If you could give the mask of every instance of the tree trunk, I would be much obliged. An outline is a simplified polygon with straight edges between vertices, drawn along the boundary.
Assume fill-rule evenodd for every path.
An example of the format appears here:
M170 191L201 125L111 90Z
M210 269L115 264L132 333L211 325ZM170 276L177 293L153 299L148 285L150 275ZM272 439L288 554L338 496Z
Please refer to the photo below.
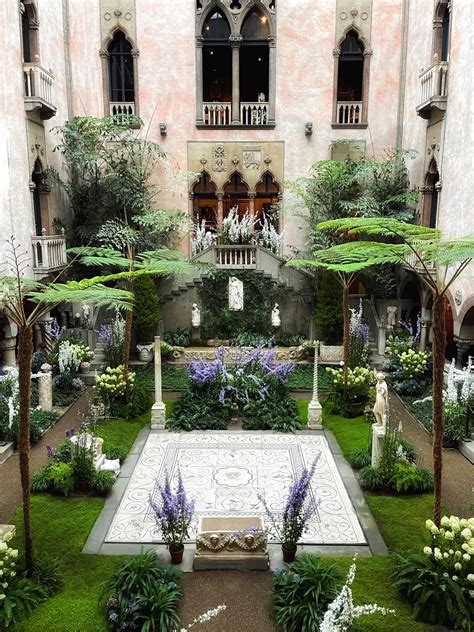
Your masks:
M133 310L130 309L126 311L124 338L124 348L123 359L124 369L125 391L125 400L128 404L130 394L129 377L129 365L130 351L133 316ZM133 281L129 281L127 285L127 290L133 293Z
M19 356L18 360L19 378L19 427L18 446L22 493L25 548L25 561L28 574L33 571L33 561L32 540L30 518L30 479L29 466L30 444L30 412L31 390L31 361L33 349L32 330L30 326L19 327L18 333L19 337Z
M432 314L433 328L433 381L432 404L433 438L433 458L434 480L434 522L439 526L441 518L441 498L442 476L442 446L444 425L443 418L443 385L446 337L445 319L444 296L435 295L433 301L433 310Z
M344 384L344 391L347 391L347 383L349 363L349 348L350 326L349 296L349 285L346 283L343 287L343 360L344 364L343 368Z

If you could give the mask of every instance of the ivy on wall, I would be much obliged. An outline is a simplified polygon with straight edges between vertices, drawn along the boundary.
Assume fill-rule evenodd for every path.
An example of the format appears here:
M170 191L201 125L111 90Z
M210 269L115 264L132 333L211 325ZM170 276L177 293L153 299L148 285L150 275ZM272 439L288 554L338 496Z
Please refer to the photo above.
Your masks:
M207 276L203 277L203 284L197 289L201 308L202 335L206 338L233 338L242 332L251 332L257 334L271 335L271 311L274 304L278 299L277 292L271 280L254 271L218 270ZM239 311L230 310L228 306L228 285L230 276L234 276L242 281L244 293L244 311Z

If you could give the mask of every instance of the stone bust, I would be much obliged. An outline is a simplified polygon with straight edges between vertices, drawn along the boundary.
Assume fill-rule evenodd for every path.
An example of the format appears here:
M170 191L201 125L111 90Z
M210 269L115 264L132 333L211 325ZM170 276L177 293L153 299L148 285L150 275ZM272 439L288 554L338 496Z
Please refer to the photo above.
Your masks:
M199 308L196 303L193 303L192 310L192 327L200 327L201 323L201 312Z
M271 319L271 323L273 327L279 327L281 324L279 305L278 303L275 303L273 310L272 308Z

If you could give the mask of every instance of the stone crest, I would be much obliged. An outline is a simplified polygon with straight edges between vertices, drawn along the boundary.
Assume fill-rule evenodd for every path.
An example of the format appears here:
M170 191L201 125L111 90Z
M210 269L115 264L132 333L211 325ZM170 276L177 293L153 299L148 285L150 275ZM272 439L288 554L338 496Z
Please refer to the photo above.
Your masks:
M243 164L245 169L259 169L261 162L261 149L245 148L243 151Z
M212 152L212 170L219 172L226 171L227 167L226 154L224 144L220 143L214 146Z

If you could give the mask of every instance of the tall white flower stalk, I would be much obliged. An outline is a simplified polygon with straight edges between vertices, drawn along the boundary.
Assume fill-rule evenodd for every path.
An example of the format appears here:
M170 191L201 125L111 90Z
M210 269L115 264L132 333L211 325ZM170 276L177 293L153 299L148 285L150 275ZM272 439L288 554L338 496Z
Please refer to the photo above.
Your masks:
M395 614L394 610L382 607L375 604L368 604L354 607L351 586L355 578L356 570L355 555L354 561L349 570L347 576L346 581L339 594L333 602L329 605L319 628L320 632L347 632L355 619L361 616L379 613L384 615L391 614Z
M351 312L349 328L350 330L350 335L356 335L362 322L363 310L362 299L359 299L359 309L351 308L350 311Z
M227 238L230 243L248 243L251 239L253 234L255 223L255 219L250 216L248 209L245 212L241 220L239 216L237 205L229 209L227 216L223 220L223 235Z
M216 240L216 235L210 231L206 230L206 220L202 219L201 223L197 222L193 228L193 235L191 238L191 248L193 256L211 247L215 244Z
M18 369L14 367L7 367L6 374L0 377L0 382L3 382L2 392L0 392L0 399L5 399L8 409L8 426L11 430L16 414L17 416L19 409L19 382L18 378L19 374Z
M282 233L278 233L274 226L269 222L266 216L264 216L262 228L258 235L258 242L264 247L268 249L277 254L281 254L283 250L283 238L284 230Z

